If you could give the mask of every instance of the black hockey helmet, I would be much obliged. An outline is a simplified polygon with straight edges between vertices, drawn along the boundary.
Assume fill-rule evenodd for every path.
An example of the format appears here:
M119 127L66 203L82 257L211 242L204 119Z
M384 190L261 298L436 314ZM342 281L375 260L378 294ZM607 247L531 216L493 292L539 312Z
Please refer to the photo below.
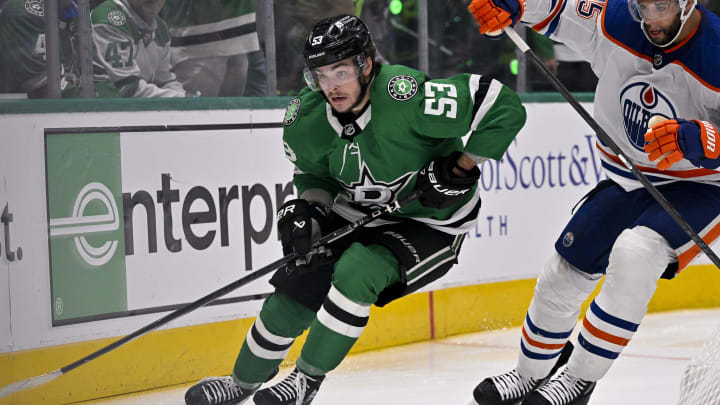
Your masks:
M352 57L358 71L358 76L364 69L368 55L373 61L375 66L375 57L376 53L375 46L368 28L358 17L350 15L339 15L318 21L313 27L305 43L303 54L305 62L304 76L309 87L316 91L320 89L317 76L314 71L315 68L335 63L344 59Z

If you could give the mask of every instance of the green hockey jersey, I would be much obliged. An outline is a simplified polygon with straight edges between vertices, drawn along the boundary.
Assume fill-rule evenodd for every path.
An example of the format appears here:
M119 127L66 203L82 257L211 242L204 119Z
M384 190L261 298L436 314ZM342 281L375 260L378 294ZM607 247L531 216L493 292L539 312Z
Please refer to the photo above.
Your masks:
M47 83L47 71L45 41L45 0L9 0L0 14L0 93L26 93L31 97L44 97ZM79 82L75 61L75 56L72 38L77 12L74 3L63 1L59 11L59 36L61 71L61 79L60 88L65 92L77 86Z
M124 97L185 97L185 90L172 71L170 56L170 34L166 23L158 16L152 24L147 24L129 5L126 0L107 0L91 11L94 51L93 60L94 80L98 82L109 79L114 83L120 95Z
M219 56L229 56L250 53L260 49L256 25L256 0L167 0L163 10L163 16L169 25L172 36L172 63L176 64L188 59Z
M367 214L370 209L402 198L414 189L417 172L433 160L457 150L463 150L477 162L489 159L499 160L525 122L526 114L516 94L498 81L479 75L461 74L445 79L431 80L421 72L401 65L382 65L370 86L370 104L361 115L348 122L346 114L335 115L322 93L305 88L298 97L290 102L285 114L283 139L286 156L295 166L293 181L300 195L311 189L323 189L335 197L332 209L347 220L353 221ZM424 207L417 200L392 215L371 223L375 226L410 218L447 233L458 234L466 232L474 226L480 204L479 192L476 185L474 192L452 207L443 210Z

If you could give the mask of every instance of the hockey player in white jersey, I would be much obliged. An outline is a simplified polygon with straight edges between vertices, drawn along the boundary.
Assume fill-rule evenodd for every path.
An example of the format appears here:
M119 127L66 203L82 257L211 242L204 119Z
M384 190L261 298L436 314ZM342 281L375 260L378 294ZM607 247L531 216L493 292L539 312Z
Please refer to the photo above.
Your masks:
M98 83L109 80L113 82L115 89L99 92L100 97L113 97L117 95L124 97L184 97L188 96L172 70L170 54L171 35L166 23L158 16L166 0L106 0L91 11L94 54L93 60L94 70L94 80Z
M694 0L474 0L469 7L483 34L498 35L501 29L519 22L570 47L588 61L599 78L595 96L594 118L691 226L709 245L720 236L720 85L720 19ZM609 147L598 140L597 144L607 178L590 193L559 236L554 253L539 276L522 331L519 359L515 370L483 380L473 392L477 404L570 405L586 404L597 384L633 336L645 314L659 278L674 278L701 250L647 192ZM585 313L575 347L565 369L555 377L552 371L577 324L581 306L603 274L607 276L600 292Z

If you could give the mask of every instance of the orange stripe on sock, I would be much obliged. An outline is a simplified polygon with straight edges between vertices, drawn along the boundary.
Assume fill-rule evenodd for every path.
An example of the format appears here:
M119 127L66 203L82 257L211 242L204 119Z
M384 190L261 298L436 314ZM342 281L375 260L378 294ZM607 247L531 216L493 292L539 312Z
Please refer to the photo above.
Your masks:
M584 317L583 323L583 327L591 334L596 337L617 345L626 346L630 340L613 335L598 329L594 326Z
M524 326L523 325L522 333L528 343L529 344L535 347L543 349L547 349L551 350L556 349L560 349L564 347L565 343L555 344L550 344L544 343L531 339L528 335L526 331Z

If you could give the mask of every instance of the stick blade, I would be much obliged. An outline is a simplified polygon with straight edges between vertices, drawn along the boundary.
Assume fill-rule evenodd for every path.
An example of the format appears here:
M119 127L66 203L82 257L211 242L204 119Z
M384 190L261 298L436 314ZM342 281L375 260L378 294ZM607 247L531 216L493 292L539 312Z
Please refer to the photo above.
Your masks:
M48 373L12 383L0 389L0 398L2 398L26 389L41 385L51 381L63 374L59 368L58 370Z

